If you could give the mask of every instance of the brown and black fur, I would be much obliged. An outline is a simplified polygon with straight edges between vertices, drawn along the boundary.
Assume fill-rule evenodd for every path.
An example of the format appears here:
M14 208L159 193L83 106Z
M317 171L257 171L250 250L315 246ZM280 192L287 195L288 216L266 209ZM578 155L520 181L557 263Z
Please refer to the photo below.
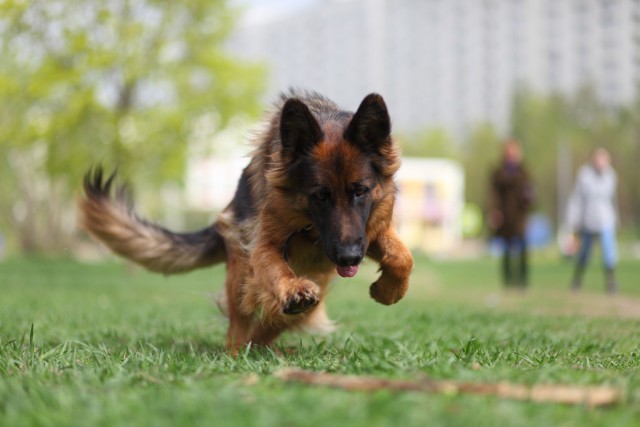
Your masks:
M411 254L392 229L391 221L396 189L393 178L400 165L398 149L390 135L391 125L386 106L381 96L373 93L364 99L356 113L345 112L332 102L317 93L293 91L283 95L269 116L264 130L256 135L256 148L240 179L234 198L212 226L195 233L175 233L141 219L135 214L122 188L111 197L113 175L105 180L99 168L87 174L84 185L86 196L81 202L83 228L117 253L154 271L171 274L211 265L224 261L227 265L225 310L230 322L226 344L232 351L245 344L268 345L284 331L293 328L325 329L330 325L322 302L338 265L344 268L359 264L365 255L380 263L381 276L370 288L370 295L377 302L388 305L398 302L406 293L413 262Z

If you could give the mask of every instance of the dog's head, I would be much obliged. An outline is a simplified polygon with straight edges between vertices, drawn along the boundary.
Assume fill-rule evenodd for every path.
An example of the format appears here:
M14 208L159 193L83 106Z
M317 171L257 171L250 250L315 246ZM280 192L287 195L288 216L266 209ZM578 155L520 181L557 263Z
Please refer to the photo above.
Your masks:
M280 132L282 147L282 158L288 165L287 170L288 180L294 196L294 208L304 213L316 229L326 256L336 265L337 271L342 277L353 277L368 248L367 230L376 206L384 199L390 199L392 206L395 188L391 178L399 166L398 155L390 135L391 127L389 115L383 98L375 93L364 98L355 115L346 112L317 118L303 101L296 99L287 100L282 109L280 121Z

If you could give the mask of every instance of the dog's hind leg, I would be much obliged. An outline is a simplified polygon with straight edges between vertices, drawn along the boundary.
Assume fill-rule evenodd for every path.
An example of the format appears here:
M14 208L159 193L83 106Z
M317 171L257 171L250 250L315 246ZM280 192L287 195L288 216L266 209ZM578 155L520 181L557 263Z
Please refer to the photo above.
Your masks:
M379 262L382 273L378 280L371 285L370 290L370 294L373 299L382 304L388 305L393 304L400 300L408 290L409 282L409 277L413 267L413 257L409 250L399 238L394 230L389 228L379 236L375 241L371 242L367 254L371 258Z
M229 351L234 352L246 344L250 341L250 335L253 323L253 319L249 316L246 316L238 313L236 309L231 309L229 314L229 328L227 334L227 341L226 346Z
M309 312L304 317L299 323L295 325L295 328L308 333L322 335L335 331L336 327L335 323L329 318L326 312L324 301L322 301Z
M257 324L254 329L251 335L250 341L251 345L260 346L270 346L287 328L288 330L288 325L273 325Z
M226 345L228 350L234 352L249 341L253 323L253 316L240 311L240 305L242 297L242 291L241 286L245 279L246 275L242 267L247 264L241 254L230 251L227 263L227 276L225 284L227 301L227 312L229 320L229 326L227 334L227 341Z

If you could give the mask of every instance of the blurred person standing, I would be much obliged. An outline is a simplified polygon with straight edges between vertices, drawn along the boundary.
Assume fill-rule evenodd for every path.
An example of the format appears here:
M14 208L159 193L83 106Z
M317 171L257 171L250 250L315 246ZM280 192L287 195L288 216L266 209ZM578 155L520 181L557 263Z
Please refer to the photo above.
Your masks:
M508 139L503 146L501 164L491 173L490 181L489 215L488 223L494 235L503 241L502 250L502 275L504 285L508 287L515 286L525 288L528 283L528 256L527 243L525 237L527 214L533 202L533 187L528 173L522 162L522 152L520 144L514 139Z
M616 228L618 216L616 188L617 184L617 176L611 165L610 153L605 149L600 147L593 151L590 163L582 166L579 170L574 188L567 209L567 224L573 232L573 236L580 240L575 269L571 287L575 292L581 288L582 279L589 257L593 241L596 237L600 240L607 292L612 294L617 292L618 285L615 276L615 268L617 263Z

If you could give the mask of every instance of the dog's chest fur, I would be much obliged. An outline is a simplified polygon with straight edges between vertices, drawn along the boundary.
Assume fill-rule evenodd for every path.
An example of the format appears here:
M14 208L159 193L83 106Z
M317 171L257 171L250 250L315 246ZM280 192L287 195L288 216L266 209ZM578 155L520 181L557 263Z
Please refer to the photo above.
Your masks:
M335 266L329 260L324 253L318 237L311 232L302 232L293 236L283 249L283 255L294 272L298 275L304 275L322 273L330 273L335 270Z

